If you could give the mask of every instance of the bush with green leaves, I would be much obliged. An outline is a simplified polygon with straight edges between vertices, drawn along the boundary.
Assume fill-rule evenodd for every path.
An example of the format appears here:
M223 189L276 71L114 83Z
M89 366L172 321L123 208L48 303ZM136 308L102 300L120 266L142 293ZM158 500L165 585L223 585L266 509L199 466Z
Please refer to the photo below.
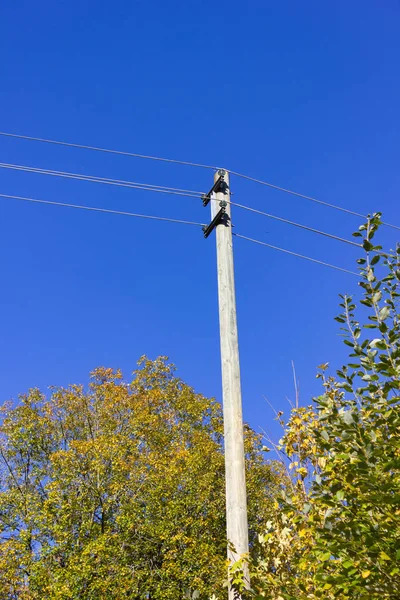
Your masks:
M250 559L252 590L246 597L277 600L341 599L374 600L400 598L400 318L399 312L400 248L387 254L372 241L381 223L381 215L377 212L354 235L361 237L366 256L358 260L362 295L359 308L351 296L341 296L341 313L336 319L341 327L345 343L350 349L349 360L334 377L328 374L328 364L320 365L319 375L325 391L310 407L298 407L293 410L278 449L291 475L292 485L276 505L276 513L260 536L261 550L256 560Z

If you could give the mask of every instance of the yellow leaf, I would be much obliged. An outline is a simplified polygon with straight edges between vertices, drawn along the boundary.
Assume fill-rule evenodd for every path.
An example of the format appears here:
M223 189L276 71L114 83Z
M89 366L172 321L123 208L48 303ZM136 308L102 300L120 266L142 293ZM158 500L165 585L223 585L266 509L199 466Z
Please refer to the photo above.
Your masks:
M380 559L386 561L390 560L390 558L385 552L381 551L380 555Z
M305 537L307 533L307 529L301 529L299 532L299 537L301 538Z
M303 477L307 476L307 469L303 467L301 467L297 469L296 472L302 476Z
M362 578L366 579L367 578L369 577L370 573L370 571L368 570L364 571L362 573Z

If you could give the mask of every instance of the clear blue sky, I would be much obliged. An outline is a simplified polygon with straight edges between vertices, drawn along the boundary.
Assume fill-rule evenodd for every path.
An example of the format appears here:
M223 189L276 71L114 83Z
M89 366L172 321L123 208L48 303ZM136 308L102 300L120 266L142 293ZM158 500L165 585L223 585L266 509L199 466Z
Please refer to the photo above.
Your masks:
M22 1L1 3L0 130L225 166L361 212L383 210L386 220L399 223L400 4L396 0L279 1L132 1ZM1 400L13 398L30 387L86 382L89 371L99 365L121 367L128 377L140 355L170 355L185 380L207 395L221 396L214 236L206 241L198 229L0 199L1 223L0 249L1 257L0 338ZM315 378L317 364L328 361L337 368L345 356L334 320L339 293L357 293L356 278L236 239L235 256L244 412L253 427L270 427L271 414L263 398L264 394L277 408L286 407L285 396L293 397L291 361L295 361L303 403L321 390ZM212 172L29 142L0 138L1 161L201 190L211 187ZM1 170L0 192L204 221L209 218L200 201ZM358 219L236 178L231 183L237 201L347 237L359 224ZM353 248L235 209L235 231L352 269L358 252ZM394 245L396 232L382 228L382 243Z

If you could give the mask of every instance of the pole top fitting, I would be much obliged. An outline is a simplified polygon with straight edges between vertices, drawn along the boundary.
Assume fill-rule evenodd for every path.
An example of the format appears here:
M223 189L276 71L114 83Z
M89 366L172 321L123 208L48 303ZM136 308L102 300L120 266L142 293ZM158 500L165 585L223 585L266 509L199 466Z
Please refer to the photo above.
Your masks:
M225 183L224 179L224 175L227 173L223 170L220 170L216 173L218 174L218 178L211 189L207 194L203 194L201 197L203 204L203 206L207 206L211 199L211 197L214 192L223 191L224 194L227 187L226 181Z

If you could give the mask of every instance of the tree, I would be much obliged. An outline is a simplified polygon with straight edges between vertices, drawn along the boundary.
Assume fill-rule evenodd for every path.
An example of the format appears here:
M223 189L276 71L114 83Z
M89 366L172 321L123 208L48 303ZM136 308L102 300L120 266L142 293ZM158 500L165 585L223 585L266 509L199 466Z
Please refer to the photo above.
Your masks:
M350 349L349 363L337 371L337 377L327 375L328 364L321 365L319 375L324 387L324 394L315 400L314 406L293 409L278 449L292 474L292 485L276 505L276 512L260 538L262 548L256 560L251 561L253 597L277 600L338 599L374 600L399 598L400 577L400 317L398 308L400 295L400 247L393 253L383 253L381 246L374 246L372 240L380 224L380 214L375 214L354 234L358 237L364 236L363 244L366 254L359 262L363 296L360 301L363 326L355 317L357 307L351 296L341 296L341 314L336 318L344 333L344 342Z
M0 448L1 477L0 482L0 597L6 599L129 599L174 600L187 597L208 598L212 591L220 591L226 578L226 552L224 486L223 433L221 406L199 394L175 376L174 367L163 358L152 361L143 357L131 383L124 382L121 372L103 368L94 370L88 391L76 384L64 389L52 389L49 399L36 389L21 397L17 407L7 404L3 407ZM267 464L263 457L261 439L246 426L246 460L251 541L254 546L257 531L265 525L280 486L280 471L274 463Z

